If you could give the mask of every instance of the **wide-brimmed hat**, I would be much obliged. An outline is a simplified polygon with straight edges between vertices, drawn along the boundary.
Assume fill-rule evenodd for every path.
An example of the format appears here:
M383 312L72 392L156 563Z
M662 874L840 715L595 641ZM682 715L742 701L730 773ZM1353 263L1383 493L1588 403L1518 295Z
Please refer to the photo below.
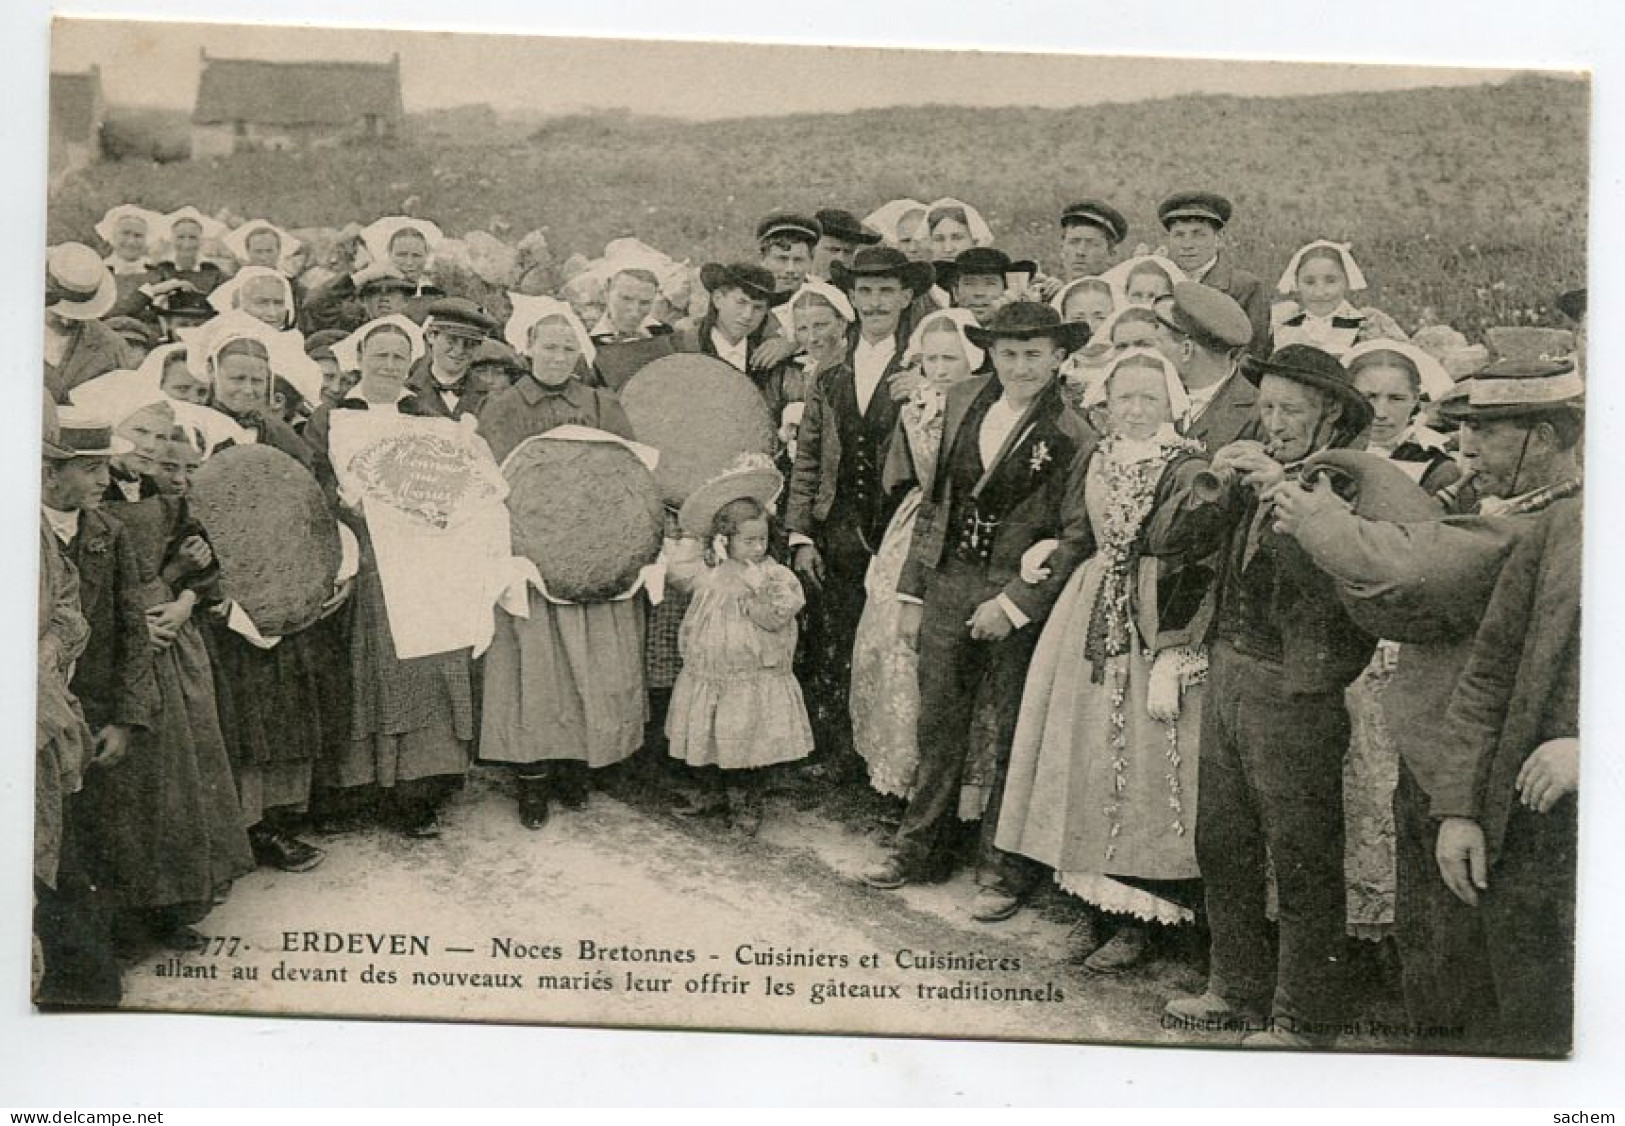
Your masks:
M882 240L881 233L863 222L852 212L836 208L827 208L818 210L815 216L824 236L857 245L878 245Z
M1344 408L1344 415L1355 432L1364 430L1373 417L1373 407L1354 386L1347 370L1336 356L1308 344L1290 344L1272 353L1268 358L1248 357L1241 366L1242 375L1257 386L1265 375L1274 375L1332 394Z
M56 428L54 436L48 435L43 444L43 455L50 460L65 461L81 457L109 457L129 452L134 448L131 442L116 435L112 422L71 405L63 405L56 408Z
M755 232L758 245L774 238L784 237L814 245L822 238L824 231L818 219L792 211L775 211L760 221Z
M1123 215L1104 201L1096 199L1087 199L1068 205L1060 215L1060 224L1062 228L1078 225L1093 226L1105 232L1113 245L1122 242L1128 233L1128 224Z
M1510 360L1491 363L1458 384L1456 392L1444 398L1437 409L1441 418L1451 422L1484 421L1536 416L1561 411L1583 411L1585 381L1576 366L1569 360L1546 361Z
M778 306L791 297L793 293L776 291L773 275L763 267L749 263L709 263L701 267L700 274L701 283L708 293L713 293L722 288L738 288L753 299L765 301L770 307Z
M1233 209L1231 202L1223 196L1207 191L1185 191L1171 195L1160 204L1158 210L1159 220L1166 230L1173 222L1182 219L1199 219L1209 222L1222 229L1229 223Z
M988 351L998 339L1017 339L1024 340L1046 337L1054 340L1069 353L1086 344L1090 334L1089 326L1082 322L1065 322L1050 305L1037 302L1015 301L1000 307L986 326L967 326L964 331L969 341Z
M732 501L748 497L757 500L766 509L771 509L783 487L783 476L764 454L744 454L728 469L695 489L683 503L679 513L679 524L686 534L704 539L709 536L717 513Z
M1032 276L1037 273L1037 264L1031 260L1013 260L1004 251L991 247L971 247L961 252L952 260L934 264L937 284L945 289L951 289L959 279L969 276L995 276L1006 280L1008 275L1014 273Z
M911 261L901 250L886 246L868 246L856 250L851 266L838 261L832 263L830 269L831 281L843 290L850 290L854 281L859 278L895 277L917 297L930 290L935 281L935 272L931 263Z
M1195 281L1175 281L1170 296L1158 300L1152 308L1158 320L1182 335L1188 336L1210 351L1223 352L1247 345L1252 340L1253 326L1242 306L1226 293Z
M107 315L117 300L117 284L101 255L91 248L79 243L66 243L48 248L46 258L46 311L65 320L95 320Z
M427 306L425 319L422 328L425 334L436 331L478 340L489 338L497 332L500 326L497 320L480 305L469 299L457 297L447 297L433 301Z

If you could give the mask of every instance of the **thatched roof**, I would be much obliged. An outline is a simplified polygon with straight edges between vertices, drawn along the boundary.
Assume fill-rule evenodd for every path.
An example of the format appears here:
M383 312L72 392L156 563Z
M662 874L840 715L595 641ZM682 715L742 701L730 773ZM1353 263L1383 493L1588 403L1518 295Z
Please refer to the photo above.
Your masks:
M51 73L49 83L49 118L51 130L60 136L76 141L90 140L94 132L100 92L100 75L97 69L81 73Z
M371 115L385 122L400 122L403 117L398 56L389 63L335 62L274 62L258 60L204 58L193 124L226 124L238 121L275 126L345 125Z

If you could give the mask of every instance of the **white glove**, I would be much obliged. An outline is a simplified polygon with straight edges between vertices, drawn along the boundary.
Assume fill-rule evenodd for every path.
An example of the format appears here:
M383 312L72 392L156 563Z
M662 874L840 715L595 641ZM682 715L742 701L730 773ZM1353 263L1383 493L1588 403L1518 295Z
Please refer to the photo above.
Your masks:
M1021 558L1020 576L1022 581L1030 585L1035 585L1049 578L1052 572L1046 564L1058 546L1058 539L1045 539L1035 543L1024 552Z
M1170 648L1159 651L1153 659L1148 681L1146 709L1151 718L1161 723L1174 723L1180 716L1181 688L1178 650Z

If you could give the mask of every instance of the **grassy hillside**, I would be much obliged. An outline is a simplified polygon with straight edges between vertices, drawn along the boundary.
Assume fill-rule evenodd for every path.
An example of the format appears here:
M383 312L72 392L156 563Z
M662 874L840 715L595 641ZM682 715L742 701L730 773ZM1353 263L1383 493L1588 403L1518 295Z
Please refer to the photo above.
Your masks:
M411 207L455 233L505 222L514 233L544 226L556 251L594 253L607 239L631 232L676 255L700 259L748 254L754 219L775 206L843 205L861 212L893 196L958 196L980 206L1005 249L1054 261L1055 215L1073 197L1098 194L1117 203L1133 224L1132 240L1156 241L1156 201L1176 187L1202 185L1224 191L1238 206L1230 237L1237 259L1272 282L1295 247L1316 236L1352 240L1373 283L1372 300L1408 324L1437 315L1470 332L1490 323L1551 322L1550 298L1584 278L1589 95L1583 83L1530 77L1499 86L1273 99L1200 96L1071 110L918 108L690 124L601 115L550 122L528 141L305 154L251 154L204 162L106 164L63 186L51 199L49 237L91 239L91 226L107 206L130 199L163 210L184 204L269 216L289 225L337 225Z

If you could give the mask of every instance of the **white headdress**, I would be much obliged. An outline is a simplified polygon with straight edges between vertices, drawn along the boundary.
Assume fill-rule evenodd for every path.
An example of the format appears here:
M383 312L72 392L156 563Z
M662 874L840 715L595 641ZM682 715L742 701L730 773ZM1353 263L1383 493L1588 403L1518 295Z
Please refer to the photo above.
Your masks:
M787 307L792 312L797 303L809 295L817 296L832 306L838 315L849 324L855 323L856 315L849 299L845 293L825 281L809 276L803 282L801 286L790 298Z
M966 328L977 325L978 321L970 310L958 307L931 312L921 320L911 333L905 353L905 359L909 362L917 361L923 349L923 342L927 331L946 321L954 327L960 336L971 372L979 369L985 361L985 350L972 342L965 333Z
M220 352L233 341L246 339L259 341L266 349L272 374L286 379L310 404L319 403L322 383L321 367L305 354L302 335L296 331L278 331L239 310L230 310L191 330L181 330L182 339L187 346L187 365L196 378L212 383Z
M1119 305L1119 289L1103 276L1087 276L1068 282L1055 294L1050 303L1054 310L1065 318L1065 305L1068 298L1074 291L1085 286L1099 286L1104 285L1113 304L1111 312L1115 312Z
M175 225L184 221L191 221L200 227L201 238L205 240L226 238L227 230L224 224L203 213L194 206L187 205L169 213L164 218L167 234L172 236Z
M94 227L95 232L109 246L113 245L119 223L128 218L138 219L145 224L147 243L149 250L168 237L168 224L164 215L133 204L122 204L111 208Z
M445 237L437 225L429 221L403 216L388 216L377 220L362 229L361 237L374 264L390 262L390 245L397 234L404 230L417 231L424 239L431 256Z
M1309 251L1321 248L1329 249L1337 253L1351 292L1358 292L1367 289L1367 281L1351 252L1351 244L1334 242L1327 240L1315 240L1299 248L1293 255L1278 282L1277 289L1280 294L1289 295L1295 293L1297 286L1296 278L1304 257Z
M1105 402L1111 377L1127 363L1134 362L1139 366L1151 366L1161 371L1167 392L1173 424L1181 430L1188 422L1192 406L1189 396L1174 366L1158 350L1142 347L1132 347L1113 354L1109 365L1101 369L1104 373L1097 382L1091 383L1084 396L1085 407Z
M1373 353L1392 352L1404 357L1417 369L1421 393L1429 402L1437 402L1457 385L1455 381L1440 361L1428 352L1407 341L1384 339L1372 339L1356 345L1342 359L1345 368L1351 372L1362 357Z
M257 266L245 266L209 294L208 301L221 314L240 309L240 293L247 284L258 279L273 279L279 283L284 293L287 323L284 327L291 323L295 315L294 296L289 278L281 270Z
M968 230L974 245L979 247L992 246L994 239L992 231L977 209L955 198L945 197L931 203L928 208L927 223L933 226L939 212L951 209L956 209L963 212Z
M929 205L911 198L903 198L890 201L873 211L864 219L864 223L882 234L884 241L895 248L900 246L902 240L899 228L904 217L915 212L929 213Z
M360 354L362 343L376 329L388 325L398 328L410 341L411 361L415 364L425 353L425 343L421 328L407 317L397 314L392 314L368 321L345 338L332 344L331 349L342 370L360 371Z
M530 351L529 337L532 328L540 321L553 317L562 317L570 327L588 364L594 363L596 349L579 318L569 304L556 298L509 292L508 296L512 305L512 312L504 330L504 338L520 355L529 357Z
M1127 288L1129 278L1141 265L1152 264L1163 270L1174 284L1188 280L1187 274L1171 259L1159 252L1131 257L1111 267L1100 276L1112 286L1118 308L1128 305Z
M293 235L267 220L257 219L245 222L226 234L223 240L226 247L239 263L247 263L249 259L248 239L257 232L268 231L278 238L278 262L279 268L297 250L299 242Z

